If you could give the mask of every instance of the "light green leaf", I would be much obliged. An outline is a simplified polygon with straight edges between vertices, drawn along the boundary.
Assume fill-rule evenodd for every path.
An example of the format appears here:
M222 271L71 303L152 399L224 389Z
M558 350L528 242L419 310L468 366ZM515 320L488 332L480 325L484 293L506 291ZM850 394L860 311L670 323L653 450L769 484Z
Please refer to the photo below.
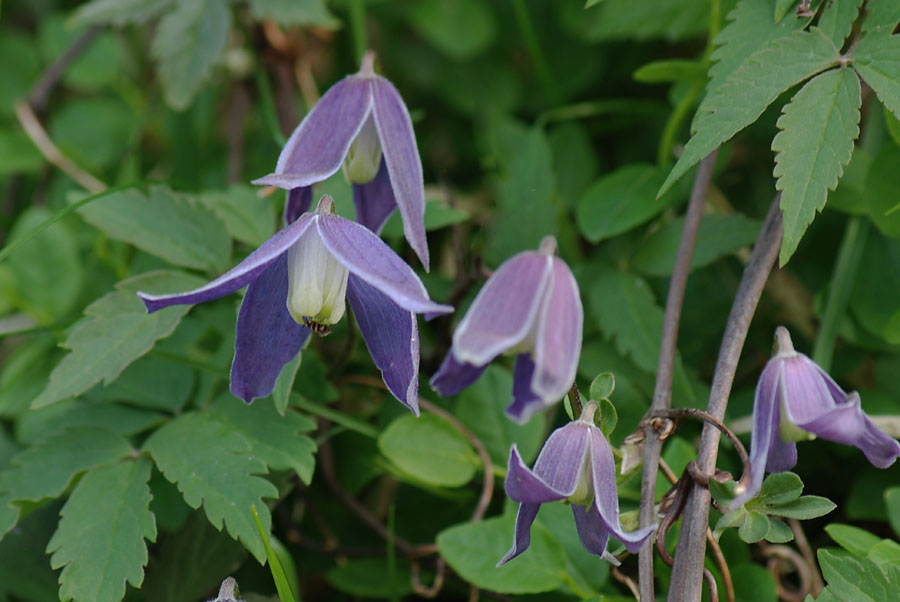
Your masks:
M528 463L534 460L543 442L544 434L544 427L540 420L532 420L522 425L511 420L506 416L505 409L510 402L513 383L512 377L507 370L495 365L489 365L480 378L472 385L460 393L456 406L455 414L485 446L494 464L505 468L509 456L511 445L515 443L523 460Z
M872 561L867 559L857 560L848 555L834 552L827 549L819 549L816 555L825 578L833 595L843 602L900 602L900 567L890 567L884 572Z
M806 520L819 517L829 513L837 507L833 502L824 497L808 495L800 498L793 501L781 504L770 504L766 506L766 512L771 515L802 520Z
M685 146L684 151L659 191L661 195L694 165L745 127L753 123L780 94L805 79L838 63L841 57L834 45L821 31L814 27L808 32L793 32L790 36L777 39L754 53L743 66L731 73L721 85L709 91L699 107L692 125L693 135Z
M108 195L77 210L84 219L111 237L128 243L179 266L208 270L218 271L225 267L229 260L231 252L231 241L225 225L212 210L188 196L176 193L164 186L154 185L145 193L135 189L129 189Z
M251 443L238 431L204 414L188 413L179 417L157 431L145 442L144 449L151 454L158 468L168 480L176 484L190 507L198 508L202 505L210 522L219 530L224 525L232 537L239 540L262 563L265 558L265 551L250 512L250 506L256 506L265 530L271 529L271 516L263 498L277 497L277 490L268 480L255 475L266 474L265 464L253 455Z
M257 194L258 190L244 185L237 185L222 191L208 191L201 194L199 200L214 211L224 223L229 233L234 239L254 247L260 246L273 235L276 219L274 207L269 198L262 198Z
M615 429L618 422L618 415L615 407L609 399L604 398L599 400L598 404L599 408L599 422L602 434L608 438Z
M666 174L654 165L631 164L605 175L595 182L582 197L577 208L577 219L580 230L588 240L595 243L629 230L647 221L678 199L675 194L668 194L658 198L656 193Z
M691 269L702 267L753 243L756 239L761 227L761 221L751 219L739 214L726 215L710 214L702 217L691 262ZM678 217L651 234L640 246L632 261L635 270L650 276L666 276L672 274L684 224L684 217Z
M859 74L874 91L883 104L900 120L900 36L891 35L895 25L887 25L870 30L861 38L853 54L853 66Z
M91 425L71 428L41 441L21 452L13 458L9 467L0 474L0 491L11 500L25 500L37 502L46 498L54 498L60 496L79 473L100 465L112 463L132 455L134 451L126 439L110 431Z
M894 210L900 200L900 181L897 177L897 166L900 162L900 147L891 144L884 145L872 163L865 181L866 200L869 216L881 232L896 240L900 239L900 211Z
M378 445L381 452L402 471L425 483L441 486L456 487L467 484L473 477L480 462L465 437L445 420L432 414L426 414L419 417L406 415L392 422L379 436Z
M774 22L779 23L798 0L775 0L775 7ZM759 3L754 3L760 5L765 3L758 2Z
M862 23L862 31L866 32L882 26L887 26L893 29L900 21L900 4L892 0L868 0L866 7L867 14Z
M850 69L840 69L827 72L809 81L785 107L777 125L781 130L772 141L772 150L777 152L773 174L777 178L776 189L781 190L781 206L783 213L783 241L780 253L780 264L784 265L796 249L802 236L818 211L824 209L828 190L834 190L853 151L854 141L859 132L861 92L858 76Z
M180 2L159 21L153 41L151 51L158 64L158 74L168 104L179 111L187 108L218 62L225 48L231 24L231 13L228 3L218 0L193 0L189 2Z
M315 463L313 455L316 448L315 441L301 434L315 430L316 426L315 422L293 410L281 416L269 400L259 400L250 405L230 396L226 396L211 405L209 414L216 420L224 423L231 429L241 433L250 443L255 457L263 461L272 470L294 470L304 483L310 484Z
M758 564L747 562L742 562L730 567L736 602L777 602L778 598L775 580L770 572L764 567Z
M766 505L775 504L782 504L793 501L799 498L803 489L803 483L799 476L791 472L785 472L781 473L773 473L766 477L758 496L758 501Z
M866 557L874 562L885 571L887 565L893 565L897 568L900 568L900 544L893 540L885 539L880 541L871 549Z
M73 24L79 25L84 24L109 24L120 26L132 23L141 23L158 15L170 5L175 0L93 0L80 6L71 17Z
M842 47L845 40L850 33L857 16L862 0L828 0L816 26L828 36L838 49Z
M431 232L458 223L466 221L469 217L468 212L445 205L442 201L431 199L426 202L424 220L425 230ZM381 235L385 237L400 238L404 236L402 221L399 211L394 211L385 223Z
M747 543L754 543L763 539L769 531L770 526L770 522L767 516L761 513L752 510L748 510L744 520L738 528L738 534L741 540Z
M492 43L496 33L496 25L490 2L486 3L479 0L420 0L410 5L407 13L415 30L438 50L452 59L461 61L472 58L482 52Z
M523 555L500 567L495 565L509 549L515 531L514 518L511 514L478 522L455 525L439 533L436 540L442 557L465 580L487 590L509 594L539 593L556 589L565 579L566 556L563 549L544 528L537 524L531 527L531 545Z
M32 404L34 409L81 394L102 380L107 384L115 380L125 367L151 349L157 340L170 335L190 306L174 306L149 315L136 294L138 289L153 293L169 292L194 288L202 284L202 280L179 272L157 271L140 275L121 282L117 286L118 290L101 297L85 309L85 316L71 332L63 346L72 351L55 368L45 389Z
M615 378L613 373L606 372L596 376L591 383L589 390L589 398L593 400L609 399L615 389Z
M99 467L90 470L79 483L60 512L61 518L58 529L48 544L47 552L52 554L50 564L53 569L63 569L60 575L60 599L81 602L118 602L124 597L126 581L135 587L140 587L144 576L143 568L148 562L148 553L144 539L155 541L157 532L154 517L149 508L151 497L147 483L152 465L148 458L139 458L134 461Z
M863 529L853 526L835 523L827 525L825 529L828 535L844 549L858 557L866 557L871 549L882 540L881 538Z
M703 62L683 59L666 59L644 64L634 72L633 77L636 81L644 83L691 82L698 81L705 82L707 75L707 67Z
M335 29L340 27L341 22L332 15L327 8L325 0L250 0L249 4L254 17L259 20L271 19L283 26L307 25Z
M769 528L764 538L767 541L774 543L786 543L793 540L794 535L790 527L780 520L769 517Z

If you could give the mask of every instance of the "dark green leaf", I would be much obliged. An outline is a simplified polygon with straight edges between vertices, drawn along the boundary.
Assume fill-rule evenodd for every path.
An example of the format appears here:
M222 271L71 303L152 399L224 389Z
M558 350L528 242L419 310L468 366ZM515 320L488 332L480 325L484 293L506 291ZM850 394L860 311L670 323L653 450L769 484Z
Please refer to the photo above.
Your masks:
M888 489L884 492L884 496L888 514L889 521L894 532L900 538L900 486L896 486Z
M892 329L892 322L900 304L900 242L884 237L877 232L869 232L849 306L851 311L868 331L894 343L900 343L900 324Z
M354 596L383 599L400 599L412 593L410 572L405 566L395 567L395 572L391 581L388 564L386 558L367 558L353 560L332 569L326 575L327 581L338 590Z
M781 473L773 473L766 477L758 496L759 501L767 505L791 502L799 498L803 489L803 483L799 476L791 472L785 472Z
M778 598L775 580L770 572L760 565L746 562L730 566L736 602L776 602Z
M626 39L644 40L656 38L662 38L673 41L704 33L709 19L709 5L688 0L659 0L651 4L626 0L603 0L599 6L590 11L585 12L577 2L563 4L571 7L564 13L565 25L580 37L590 42Z
M841 48L845 40L850 33L857 16L862 0L829 0L825 5L817 25L831 40L837 48Z
M454 60L463 60L471 58L479 54L491 44L496 34L496 25L490 4L475 0L420 0L410 6L408 14L414 28L436 48Z
M896 240L900 240L900 211L895 210L900 199L900 182L896 176L897 165L900 160L900 147L893 145L885 145L871 164L865 183L866 197L869 215L877 227L886 235Z
M59 602L57 576L50 568L45 548L57 523L58 504L52 504L40 508L26 516L16 528L3 539L1 526L0 529L0 600L12 599L33 602Z
M378 440L378 447L387 458L403 472L425 483L441 486L456 487L464 485L472 479L479 464L478 459L465 437L444 419L432 414L426 414L419 417L407 415L394 421L383 431Z

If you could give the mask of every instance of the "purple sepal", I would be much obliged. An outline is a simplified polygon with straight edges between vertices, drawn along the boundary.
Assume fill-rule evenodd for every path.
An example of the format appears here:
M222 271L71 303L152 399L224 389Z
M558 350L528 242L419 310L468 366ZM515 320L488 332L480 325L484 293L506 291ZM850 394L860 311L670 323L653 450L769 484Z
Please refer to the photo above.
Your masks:
M383 154L383 161L386 165L394 195L403 220L405 237L428 271L429 267L429 255L424 225L425 204L422 166L409 113L399 93L387 79L375 75L371 80L374 118Z
M535 365L528 353L518 354L515 364L512 395L513 402L506 409L506 415L519 424L524 424L538 411L546 405L540 397L533 392L532 385L535 369Z
M431 379L430 384L432 388L444 397L455 395L475 382L485 370L488 365L478 366L458 362L450 351L438 371Z
M387 170L386 163L382 161L377 174L373 180L365 184L353 184L353 193L356 210L356 221L379 235L384 225L397 206Z
M749 480L744 488L736 491L736 496L730 507L735 509L757 495L761 488L767 463L768 453L774 439L778 438L779 405L776 396L778 392L779 366L771 360L763 370L756 388L752 418L751 447L749 458L750 468Z
M511 548L495 566L499 567L523 553L530 545L530 529L537 515L540 508L540 504L534 504L524 503L519 506L516 519L515 531L513 544Z
M346 295L373 361L381 372L383 380L395 397L410 409L415 415L419 416L418 393L419 342L415 314L401 308L388 297L355 275L349 275Z
M218 298L236 291L260 277L264 271L292 246L305 232L311 223L312 214L308 214L277 233L239 264L224 274L200 288L184 292L166 295L153 295L141 292L137 293L150 313L172 305L200 303Z
M308 212L310 208L312 199L312 189L311 185L292 189L287 192L283 217L285 225L289 225L298 219L304 213Z
M251 283L241 305L236 328L235 354L231 370L231 393L247 402L270 394L284 365L294 358L311 334L310 329L295 322L288 311L285 302L288 289L287 256L282 254L256 281Z
M533 470L528 468L522 460L514 443L511 449L505 486L508 497L512 500L521 503L543 503L565 499L575 493L581 471L584 464L584 455L587 451L587 432L583 425L570 424L553 432L540 453Z
M553 284L547 301L538 321L534 347L534 361L536 368L531 387L534 394L550 404L564 396L574 381L582 342L583 320L583 309L576 280L565 263L557 257L552 257Z
M604 523L600 518L599 512L594 504L588 507L573 504L571 506L579 538L582 544L587 551L598 556L602 556L605 554L609 538L609 533Z

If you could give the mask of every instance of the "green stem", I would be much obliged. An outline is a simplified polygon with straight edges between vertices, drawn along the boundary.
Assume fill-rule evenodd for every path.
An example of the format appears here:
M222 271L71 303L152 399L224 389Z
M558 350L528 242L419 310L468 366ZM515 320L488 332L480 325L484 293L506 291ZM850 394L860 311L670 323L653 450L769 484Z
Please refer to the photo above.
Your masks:
M518 26L527 50L533 63L541 85L553 102L559 104L562 100L562 96L549 68L538 39L524 0L513 0L513 6Z
M308 401L295 393L291 393L291 405L299 408L307 412L327 419L348 429L370 438L374 439L378 437L379 431L371 425L325 406Z
M537 115L536 123L537 127L544 127L547 123L577 119L588 118L617 113L628 115L656 115L665 110L665 105L659 102L636 99L612 99L608 100L588 101L566 105L543 111Z
M845 315L853 285L862 257L869 228L869 221L853 215L848 221L838 253L822 320L811 357L826 373L830 368L833 358L834 346L838 329Z
M287 140L281 129L274 103L271 85L267 76L260 62L257 59L254 63L254 77L260 100L263 115L263 119L275 143L280 147L285 145Z
M366 19L365 0L350 0L348 5L352 37L356 62L358 64L368 48L366 28Z
M688 115L705 83L697 82L691 86L687 93L683 96L670 115L665 125L658 149L657 161L660 166L665 166L671 162L671 151L681 126Z

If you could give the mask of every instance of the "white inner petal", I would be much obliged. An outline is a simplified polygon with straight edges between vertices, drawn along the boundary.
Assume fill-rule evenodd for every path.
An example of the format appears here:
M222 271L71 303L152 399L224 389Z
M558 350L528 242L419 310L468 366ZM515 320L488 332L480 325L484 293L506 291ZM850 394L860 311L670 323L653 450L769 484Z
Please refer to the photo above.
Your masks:
M298 323L313 322L317 324L330 325L337 323L345 312L345 296L349 273L346 267L336 260L326 248L312 227L288 251L288 263L289 289L287 301L287 307L292 316Z
M590 453L585 453L584 458L575 491L568 499L569 502L580 505L589 506L593 498L593 488L592 467L590 459Z
M367 183L374 179L378 172L382 155L382 151L376 127L372 113L370 113L350 147L343 166L345 175L349 182L359 184Z

